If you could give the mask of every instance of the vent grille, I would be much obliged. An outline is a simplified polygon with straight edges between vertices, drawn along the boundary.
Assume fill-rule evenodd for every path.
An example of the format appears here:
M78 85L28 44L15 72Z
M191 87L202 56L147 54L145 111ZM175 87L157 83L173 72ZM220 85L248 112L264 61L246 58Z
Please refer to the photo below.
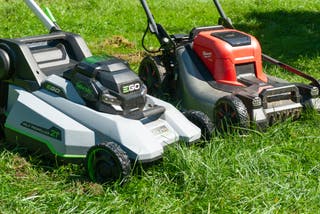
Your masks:
M254 74L255 76L255 67L254 63L248 63L244 64L239 64L235 65L236 73L237 73L237 77L238 77L244 74Z

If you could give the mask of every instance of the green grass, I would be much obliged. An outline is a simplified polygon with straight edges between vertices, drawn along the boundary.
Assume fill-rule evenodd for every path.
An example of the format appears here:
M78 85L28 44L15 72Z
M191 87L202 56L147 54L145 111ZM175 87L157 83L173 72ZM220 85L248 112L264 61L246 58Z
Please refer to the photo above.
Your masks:
M89 182L82 167L77 165L59 165L46 163L44 159L30 155L21 148L7 148L3 143L0 147L0 213L192 213L320 213L320 134L320 116L313 111L303 114L299 121L288 121L274 126L263 133L251 131L245 136L231 135L214 137L205 145L188 147L181 145L175 145L168 148L161 162L139 170L131 175L128 183L123 186L117 184L104 186ZM235 0L221 0L226 12L232 19L236 27L254 35L260 40L265 53L289 63L319 78L320 52L319 40L320 36L320 0L299 1L293 0L244 0L240 2ZM121 56L129 60L136 70L143 52L139 41L146 26L145 16L138 1L123 0L119 1L95 0L84 1L42 0L40 5L49 5L62 29L81 34L88 43L93 53L98 54L108 53ZM215 24L218 17L210 0L150 1L150 6L157 20L171 33L187 33L195 26ZM0 37L18 37L46 33L45 29L19 0L0 0L0 12L1 16ZM287 79L301 82L300 78L268 65L268 72ZM150 46L158 46L154 40L150 40Z

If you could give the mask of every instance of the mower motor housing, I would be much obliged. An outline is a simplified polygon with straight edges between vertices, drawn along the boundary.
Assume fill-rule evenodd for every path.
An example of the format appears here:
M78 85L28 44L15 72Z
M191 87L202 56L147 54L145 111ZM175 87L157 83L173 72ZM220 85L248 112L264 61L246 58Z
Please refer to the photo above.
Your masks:
M91 56L93 57L86 58L79 63L71 73L71 80L79 94L85 101L87 105L98 111L108 113L128 115L129 114L138 111L142 111L146 103L146 88L138 76L133 73L126 61L110 56L101 57L97 56Z
M193 49L206 66L215 80L220 83L229 84L237 86L243 86L245 85L238 81L242 76L253 75L258 79L264 82L267 82L267 76L263 73L262 68L261 48L259 43L256 38L251 35L236 30L228 29L220 29L222 30L208 31L202 31L194 38L193 45Z

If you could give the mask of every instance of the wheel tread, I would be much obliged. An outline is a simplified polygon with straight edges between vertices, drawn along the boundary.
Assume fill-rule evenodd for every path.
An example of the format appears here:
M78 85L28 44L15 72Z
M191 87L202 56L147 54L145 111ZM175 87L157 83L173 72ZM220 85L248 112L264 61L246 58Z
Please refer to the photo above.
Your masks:
M208 116L204 113L200 111L190 110L187 111L183 113L186 118L196 125L201 129L202 137L203 139L208 140L210 139L214 128L214 126L212 122Z
M128 176L130 175L131 169L131 163L129 158L125 151L117 144L113 142L104 142L90 148L87 154L85 161L85 166L90 178L90 179L94 181L96 179L92 177L90 177L89 168L89 158L92 152L93 152L98 149L107 149L112 155L116 160L121 168L121 172L119 176L119 179L121 179L121 182L125 181Z
M237 120L236 125L240 127L245 128L249 127L250 121L249 115L246 107L242 101L237 97L233 95L228 95L219 99L216 104L214 109L214 113L215 117L214 116L215 123L220 130L222 128L218 125L219 123L217 114L219 114L219 107L220 109L223 104L225 109L226 107L227 109L227 105L232 108L232 110L236 112Z

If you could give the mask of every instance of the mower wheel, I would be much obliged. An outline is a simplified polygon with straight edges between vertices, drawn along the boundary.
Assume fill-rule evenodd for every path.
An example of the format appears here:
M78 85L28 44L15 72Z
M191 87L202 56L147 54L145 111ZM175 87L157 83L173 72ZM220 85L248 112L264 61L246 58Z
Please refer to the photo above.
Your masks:
M204 113L200 111L190 110L183 113L186 118L201 129L201 133L202 137L200 137L204 140L210 140L213 131L213 127L214 127L209 117Z
M238 127L243 128L247 128L249 125L250 120L249 115L247 109L241 100L237 97L232 95L228 95L223 97L218 100L215 106L214 111L214 123L216 127L219 132L229 132L234 130L234 128Z
M122 184L130 173L131 169L130 161L127 155L120 147L120 146L113 142L105 142L107 143L102 143L94 146L88 151L85 162L86 168L87 171L91 180L95 182L102 183L113 182L119 180Z
M147 87L148 91L148 94L152 95L159 96L162 94L162 84L165 77L166 72L165 68L162 64L161 60L159 56L146 56L142 61L139 67L139 71L138 72L139 76Z

